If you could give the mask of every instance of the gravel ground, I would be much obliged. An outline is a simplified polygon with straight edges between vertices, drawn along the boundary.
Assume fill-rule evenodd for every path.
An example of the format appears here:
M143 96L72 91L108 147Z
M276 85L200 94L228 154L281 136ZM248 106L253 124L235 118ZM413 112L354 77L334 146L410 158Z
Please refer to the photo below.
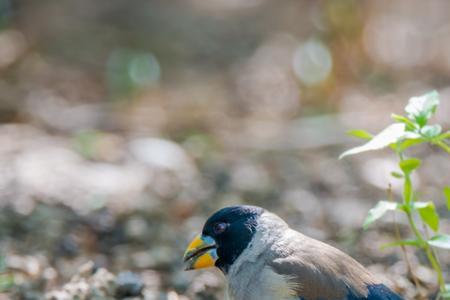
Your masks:
M389 124L391 112L402 113L408 98L437 88L443 100L434 121L450 129L450 66L448 26L449 2L399 1L282 1L215 1L111 0L106 3L83 0L52 1L0 0L0 299L222 299L224 279L218 271L183 272L182 256L189 239L198 231L209 214L226 205L247 203L262 206L282 216L293 228L348 252L407 299L433 298L437 282L422 253L409 249L379 249L382 244L396 239L396 227L404 238L411 234L402 215L388 216L364 232L361 227L368 210L380 199L386 199L389 185L395 198L399 198L402 186L388 175L397 168L396 158L384 151L338 160L339 154L358 143L344 135L349 128L363 128L376 133ZM441 232L450 232L449 214L441 190L448 182L449 157L432 147L419 147L414 154L423 159L423 168L412 178L424 199L434 200L441 217ZM449 251L438 252L448 278Z

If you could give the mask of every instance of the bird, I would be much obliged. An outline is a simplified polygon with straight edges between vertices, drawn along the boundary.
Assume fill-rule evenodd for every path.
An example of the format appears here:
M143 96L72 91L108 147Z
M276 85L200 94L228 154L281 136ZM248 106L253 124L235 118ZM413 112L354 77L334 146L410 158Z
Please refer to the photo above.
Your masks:
M227 294L229 299L238 300L402 300L404 299L374 277L367 269L348 255L332 246L291 229L283 219L261 207L246 205L223 207L210 216L205 223L201 233L196 236L187 247L183 259L186 271L212 267L216 267L222 271L227 281Z

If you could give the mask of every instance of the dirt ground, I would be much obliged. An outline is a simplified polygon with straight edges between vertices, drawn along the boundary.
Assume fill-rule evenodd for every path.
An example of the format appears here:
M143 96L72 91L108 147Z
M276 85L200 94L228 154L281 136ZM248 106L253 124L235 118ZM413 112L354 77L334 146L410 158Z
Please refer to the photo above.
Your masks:
M390 185L395 198L400 197L401 186L388 174L396 168L396 158L388 152L371 153L339 160L338 155L359 142L344 135L349 128L363 128L375 133L388 125L391 113L402 113L408 98L437 88L442 102L435 121L450 129L450 26L449 2L399 1L245 1L174 1L0 0L0 299L168 299L223 299L224 278L217 270L183 272L182 257L186 245L213 211L226 205L247 203L262 206L282 216L294 229L338 247L361 262L407 299L420 299L420 295L435 295L437 282L422 253L408 248L406 254L420 287L416 287L401 249L379 249L382 244L396 239L396 226L404 238L411 234L402 215L388 216L364 232L361 227L368 210L380 199L385 199ZM441 231L450 232L449 214L441 190L448 183L449 157L438 149L420 146L414 154L424 159L422 171L413 178L423 197L434 201L442 217ZM438 252L448 278L450 251Z

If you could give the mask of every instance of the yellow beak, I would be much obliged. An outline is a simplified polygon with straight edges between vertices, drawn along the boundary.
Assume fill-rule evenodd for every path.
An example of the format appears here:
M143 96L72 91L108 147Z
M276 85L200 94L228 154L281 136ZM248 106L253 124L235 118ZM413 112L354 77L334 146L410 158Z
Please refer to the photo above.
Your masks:
M217 259L216 245L214 239L208 236L198 235L191 241L184 254L185 270L199 269L211 267L215 266L215 263Z

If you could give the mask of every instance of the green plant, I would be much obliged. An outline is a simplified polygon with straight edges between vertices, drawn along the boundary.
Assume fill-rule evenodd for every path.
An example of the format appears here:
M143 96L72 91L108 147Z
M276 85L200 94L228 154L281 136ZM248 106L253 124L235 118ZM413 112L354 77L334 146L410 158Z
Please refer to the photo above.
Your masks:
M0 253L0 293L8 291L13 285L14 283L14 279L12 275L7 270L6 265L4 259L4 255L3 257Z
M439 124L428 125L439 104L439 94L434 91L419 97L412 97L405 109L407 116L392 114L392 118L395 122L375 136L363 130L353 130L348 133L356 137L368 140L365 144L351 149L341 154L340 158L368 151L389 148L395 152L399 160L399 170L391 173L394 178L402 180L403 186L402 200L379 201L369 212L363 226L365 228L390 211L399 211L406 214L414 238L396 241L383 246L395 246L412 246L422 249L426 255L437 276L440 290L438 299L450 299L450 285L445 283L441 265L434 248L441 248L450 250L450 235L439 232L439 223L440 219L433 201L419 201L419 196L412 185L411 174L421 166L421 159L407 156L406 150L421 143L426 143L437 146L450 154L450 148L449 143L450 131L442 133L442 128ZM446 200L447 207L450 211L450 187L446 186L443 190ZM428 236L427 226L434 232L432 237ZM424 230L420 230L422 223Z

